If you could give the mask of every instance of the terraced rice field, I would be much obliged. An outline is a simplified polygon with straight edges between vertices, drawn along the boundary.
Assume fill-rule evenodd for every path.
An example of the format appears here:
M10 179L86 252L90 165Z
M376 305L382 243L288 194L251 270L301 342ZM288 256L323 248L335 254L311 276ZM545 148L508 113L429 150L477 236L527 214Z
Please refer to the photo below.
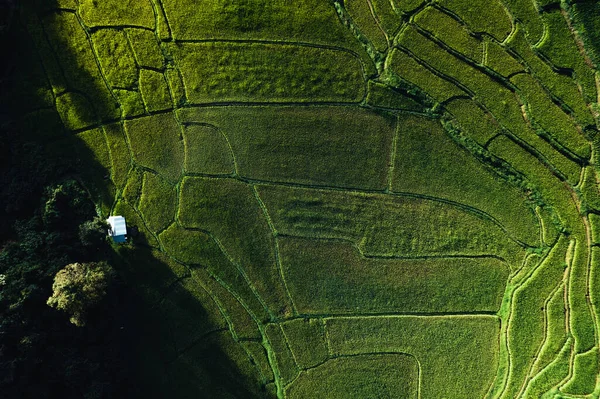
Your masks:
M65 128L47 138L50 153L78 152L85 181L103 214L124 214L133 233L127 245L116 248L131 264L128 274L149 306L145 312L134 316L148 327L137 348L146 368L137 372L147 397L195 398L466 398L600 398L600 204L599 67L600 7L594 1L514 0L239 0L55 0L22 9L20 17L36 77L23 78L28 124L59 124Z

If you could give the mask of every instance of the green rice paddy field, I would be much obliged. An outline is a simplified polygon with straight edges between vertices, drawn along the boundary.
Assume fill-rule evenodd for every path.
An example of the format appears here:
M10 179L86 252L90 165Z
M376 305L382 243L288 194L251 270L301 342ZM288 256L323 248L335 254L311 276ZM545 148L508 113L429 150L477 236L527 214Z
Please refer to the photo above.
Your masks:
M28 67L23 69L22 90L14 99L23 103L23 124L43 126L49 157L74 152L80 159L83 178L103 215L125 215L131 233L128 244L114 247L131 267L125 272L148 308L134 316L145 327L136 349L145 366L135 373L145 397L193 398L338 399L403 398L435 399L600 398L600 104L600 2L580 0L51 0L24 2L19 17Z

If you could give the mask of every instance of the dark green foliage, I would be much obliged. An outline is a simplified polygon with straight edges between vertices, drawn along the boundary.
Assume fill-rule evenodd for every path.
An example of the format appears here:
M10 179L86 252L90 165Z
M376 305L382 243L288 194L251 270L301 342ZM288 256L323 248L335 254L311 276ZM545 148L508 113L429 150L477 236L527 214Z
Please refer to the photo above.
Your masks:
M69 264L57 272L54 278L53 289L53 293L47 301L47 304L52 307L70 314L70 322L79 327L84 326L86 322L86 315L91 308L98 305L105 295L114 273L111 267L106 262L89 262L87 263L73 263Z
M86 221L79 226L79 234L78 232L79 239L84 246L89 247L99 247L105 240L107 235L108 225L104 219L100 217L95 217L94 219Z
M43 209L42 218L45 224L52 227L59 226L69 220L76 225L80 222L84 220L85 215L91 215L94 209L88 198L86 193L80 184L73 180L68 180L58 185L47 189L47 198Z
M79 226L90 223L95 213L94 206L86 192L75 181L66 181L59 185L49 188L44 202L28 220L22 220L14 225L15 233L14 240L2 243L0 251L0 274L4 275L0 293L0 331L3 350L0 354L1 388L6 397L31 397L50 398L58 396L74 397L83 393L89 397L108 398L120 392L125 395L128 389L122 384L127 375L121 360L129 355L126 349L117 354L117 348L107 343L118 338L118 327L114 321L119 315L111 303L117 288L113 287L107 300L97 303L97 309L88 315L87 326L78 330L69 324L66 317L45 305L52 292L52 281L56 273L64 266L75 261L96 262L107 256L108 246L102 241L90 250L85 241L78 240ZM89 298L81 298L83 302L89 302Z
M598 17L600 14L600 2L591 0L579 2L571 6L571 14L578 30L581 34L587 53L594 63L597 68L600 64L600 18Z

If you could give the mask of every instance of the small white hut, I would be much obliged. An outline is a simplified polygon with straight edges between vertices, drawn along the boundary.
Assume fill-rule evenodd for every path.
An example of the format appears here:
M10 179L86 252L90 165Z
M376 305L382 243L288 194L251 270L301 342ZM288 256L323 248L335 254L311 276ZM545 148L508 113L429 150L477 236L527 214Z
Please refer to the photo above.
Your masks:
M121 216L111 216L106 220L110 227L108 233L112 238L115 243L122 243L126 242L126 237L127 233L125 217Z

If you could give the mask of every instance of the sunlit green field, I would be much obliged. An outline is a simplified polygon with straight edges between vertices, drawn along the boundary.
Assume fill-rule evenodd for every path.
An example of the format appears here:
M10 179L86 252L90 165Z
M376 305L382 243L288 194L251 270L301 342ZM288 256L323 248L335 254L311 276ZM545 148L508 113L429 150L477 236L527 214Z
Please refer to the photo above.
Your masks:
M83 179L103 215L125 215L131 235L127 244L113 248L131 265L126 274L147 306L133 317L144 327L135 349L144 366L135 373L145 397L194 398L368 399L373 398L600 398L600 211L599 170L600 7L595 1L509 0L51 0L23 5L19 18L24 39L29 44L19 101L26 112L23 122L46 134L48 156L76 154Z

